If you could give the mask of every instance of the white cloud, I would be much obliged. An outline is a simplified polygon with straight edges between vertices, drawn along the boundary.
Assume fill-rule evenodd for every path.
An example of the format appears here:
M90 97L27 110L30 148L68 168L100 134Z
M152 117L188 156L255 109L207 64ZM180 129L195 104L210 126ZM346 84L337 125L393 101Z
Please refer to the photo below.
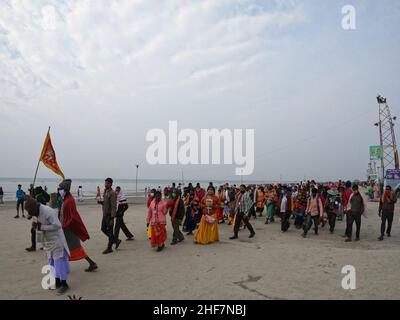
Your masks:
M8 1L3 3L0 15L1 75L2 91L7 93L7 99L26 102L26 98L51 95L73 87L87 89L91 92L107 87L107 83L111 82L119 84L129 82L133 87L143 87L175 83L182 84L194 74L212 68L221 68L228 63L237 63L262 52L265 47L263 37L269 28L280 28L301 21L301 13L294 11L279 11L279 6L275 6L274 11L266 13L260 6L256 6L250 1L209 1L175 1L157 2L145 1L113 1L109 4L102 1L30 1L20 2ZM125 94L123 85L120 93Z
M255 127L263 134L281 131L283 120L291 127L303 129L308 114L329 98L329 105L337 105L335 95L342 85L340 67L359 73L366 72L365 65L358 65L359 54L370 51L354 49L351 45L341 48L345 35L337 32L340 21L340 10L336 11L336 5L314 1L307 3L295 0L172 0L158 1L140 0L86 1L64 0L6 1L0 1L0 110L2 114L0 133L16 133L15 138L24 139L24 134L18 135L18 128L22 128L32 135L51 123L62 132L60 140L67 148L86 151L89 147L92 156L97 159L99 169L71 167L78 175L86 176L85 169L98 176L107 165L107 161L102 159L102 147L104 131L109 132L109 141L115 141L115 150L129 143L124 159L143 158L145 146L144 138L146 130L163 125L169 120L177 119L185 122L185 126L220 127ZM307 102L307 95L318 87L317 99ZM365 39L353 38L351 44L359 42L365 45ZM267 112L271 112L275 120L268 124ZM7 144L2 150L8 149L12 155L12 145ZM343 56L349 52L354 54L350 60ZM25 129L25 123L34 123L34 127ZM301 110L295 118L291 117L295 110ZM10 155L9 162L11 169L14 157ZM280 144L276 136L271 143ZM123 176L122 169L114 174ZM88 146L87 140L96 142ZM7 174L0 169L0 176ZM347 79L346 89L351 85Z

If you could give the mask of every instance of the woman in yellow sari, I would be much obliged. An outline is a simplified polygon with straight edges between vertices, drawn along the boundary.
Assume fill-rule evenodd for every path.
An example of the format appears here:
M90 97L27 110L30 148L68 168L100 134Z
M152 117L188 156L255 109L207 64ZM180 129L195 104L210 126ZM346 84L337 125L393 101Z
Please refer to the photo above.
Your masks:
M201 201L200 207L203 213L202 217L200 221L199 227L195 235L195 243L200 244L206 244L214 242L219 241L218 222L218 218L217 214L220 207L220 202L219 198L215 194L215 189L213 186L209 186L206 194Z

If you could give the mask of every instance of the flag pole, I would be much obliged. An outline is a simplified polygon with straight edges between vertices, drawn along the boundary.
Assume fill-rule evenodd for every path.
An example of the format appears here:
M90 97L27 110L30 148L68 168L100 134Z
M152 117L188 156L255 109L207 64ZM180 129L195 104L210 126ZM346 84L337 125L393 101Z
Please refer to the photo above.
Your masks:
M39 166L41 159L41 155L40 155L37 166L34 177L32 185L32 193L33 191L33 190L35 183L38 171ZM50 130L50 126L49 125L48 132L46 136L47 138L47 135L48 135Z

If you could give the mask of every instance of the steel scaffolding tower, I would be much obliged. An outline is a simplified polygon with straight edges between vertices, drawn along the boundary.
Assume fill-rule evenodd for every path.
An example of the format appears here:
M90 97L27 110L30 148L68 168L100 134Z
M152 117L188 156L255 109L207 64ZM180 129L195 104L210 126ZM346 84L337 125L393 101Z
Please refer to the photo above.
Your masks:
M385 170L390 169L399 169L399 160L397 147L394 129L394 121L397 118L391 116L390 110L385 97L378 95L377 99L379 107L379 122L374 125L379 127L380 139L380 143L382 150L381 167L383 180L385 177Z

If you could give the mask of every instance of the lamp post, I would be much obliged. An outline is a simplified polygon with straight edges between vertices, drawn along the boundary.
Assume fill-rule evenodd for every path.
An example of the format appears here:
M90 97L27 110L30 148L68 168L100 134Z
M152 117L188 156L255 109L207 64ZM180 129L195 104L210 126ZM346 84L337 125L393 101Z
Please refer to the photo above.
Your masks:
M137 196L137 191L138 193L137 187L138 173L139 164L136 164L136 192L135 196Z

